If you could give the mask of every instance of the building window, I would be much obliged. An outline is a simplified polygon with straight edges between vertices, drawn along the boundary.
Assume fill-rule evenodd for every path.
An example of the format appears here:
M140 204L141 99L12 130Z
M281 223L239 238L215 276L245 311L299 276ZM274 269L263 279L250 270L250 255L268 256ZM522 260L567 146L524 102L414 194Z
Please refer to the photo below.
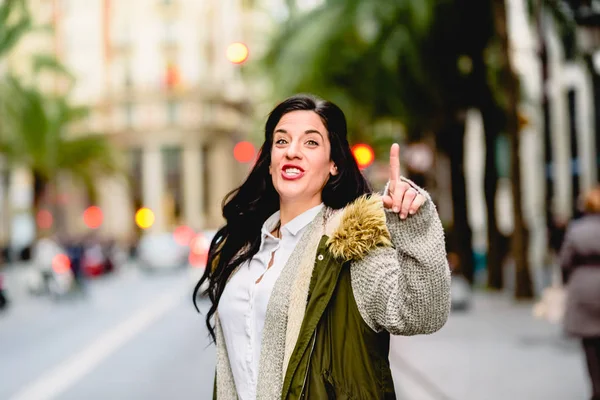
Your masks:
M127 128L132 128L133 126L133 105L131 102L127 102L124 104L125 124Z
M165 184L165 188L163 202L167 224L173 226L181 223L183 200L182 175L182 151L180 147L166 147L162 149L162 156Z
M168 100L167 103L167 114L168 124L172 125L176 123L177 117L177 105L176 101L172 100Z

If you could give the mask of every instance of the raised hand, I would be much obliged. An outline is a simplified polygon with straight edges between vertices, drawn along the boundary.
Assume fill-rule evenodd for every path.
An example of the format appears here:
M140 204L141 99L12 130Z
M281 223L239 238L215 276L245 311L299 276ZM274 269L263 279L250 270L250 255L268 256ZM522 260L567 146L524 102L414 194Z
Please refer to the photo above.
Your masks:
M388 189L387 193L383 196L383 203L385 208L392 209L394 213L399 213L400 218L404 219L409 215L415 214L424 203L426 198L421 194L407 182L401 179L400 162L400 146L395 142L391 147L390 154L390 172Z

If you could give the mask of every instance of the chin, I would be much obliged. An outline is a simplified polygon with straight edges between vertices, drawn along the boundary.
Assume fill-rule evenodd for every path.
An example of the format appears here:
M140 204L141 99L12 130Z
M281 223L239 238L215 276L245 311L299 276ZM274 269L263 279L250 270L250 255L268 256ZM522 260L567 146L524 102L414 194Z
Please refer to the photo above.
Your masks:
M304 190L295 188L293 189L287 188L284 188L277 190L279 194L280 198L287 199L285 200L290 200L299 199L305 197L306 193Z

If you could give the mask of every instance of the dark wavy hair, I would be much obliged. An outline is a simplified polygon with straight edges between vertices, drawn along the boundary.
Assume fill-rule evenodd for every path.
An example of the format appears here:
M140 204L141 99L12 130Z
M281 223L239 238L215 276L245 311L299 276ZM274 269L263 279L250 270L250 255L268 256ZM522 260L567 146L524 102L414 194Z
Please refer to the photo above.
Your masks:
M227 281L237 267L254 256L258 251L261 239L261 229L266 219L279 209L279 196L274 187L269 172L274 130L283 115L293 111L305 110L312 111L319 115L328 132L331 148L330 157L337 167L338 175L330 175L322 192L322 200L325 205L333 209L342 208L361 196L372 192L371 187L361 172L352 154L347 138L347 123L343 111L336 105L312 95L300 94L288 98L276 106L269 115L265 127L265 140L261 148L255 165L242 185L228 194L223 201L223 215L227 223L217 231L210 244L207 266L202 277L196 285L193 294L194 305L198 311L197 298L201 287L207 279L209 284L205 294L210 298L211 306L206 317L206 323L211 337L215 341L215 332L211 320L216 311Z

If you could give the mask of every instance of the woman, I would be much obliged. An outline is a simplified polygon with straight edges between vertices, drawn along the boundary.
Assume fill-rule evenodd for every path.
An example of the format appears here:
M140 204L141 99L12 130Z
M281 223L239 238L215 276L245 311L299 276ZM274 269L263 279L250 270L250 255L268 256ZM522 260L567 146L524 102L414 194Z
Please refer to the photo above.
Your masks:
M208 267L195 290L206 280L210 281L208 291L212 305L207 315L207 325L217 347L217 365L215 395L217 399L298 399L349 398L364 399L395 398L388 358L389 334L415 335L435 332L443 326L448 316L450 276L446 258L443 230L434 206L427 193L399 176L399 145L392 146L390 157L390 180L384 196L374 194L359 169L349 148L345 115L336 105L311 96L299 95L284 100L270 114L266 123L265 140L256 163L245 182L227 197L223 209L226 225L217 232L211 244Z
M567 285L567 301L564 319L565 332L575 337L581 338L587 363L593 393L592 400L600 400L600 186L589 192L585 197L583 206L585 215L570 225L566 233L560 253L560 262Z

